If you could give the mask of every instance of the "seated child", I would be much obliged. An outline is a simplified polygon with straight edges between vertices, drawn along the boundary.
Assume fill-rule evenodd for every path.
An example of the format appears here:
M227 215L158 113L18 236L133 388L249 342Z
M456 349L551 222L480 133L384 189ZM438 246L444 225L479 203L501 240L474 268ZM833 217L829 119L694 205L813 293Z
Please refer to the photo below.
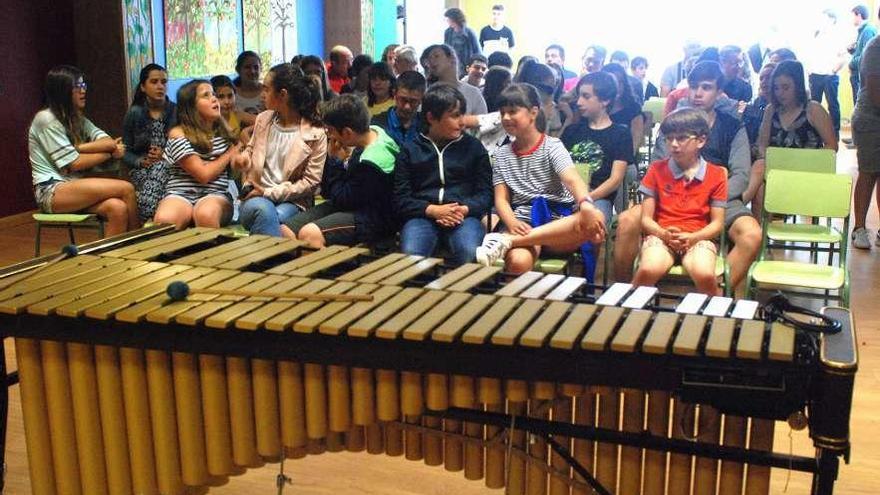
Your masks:
M463 116L466 106L465 98L453 85L436 84L425 94L422 106L423 115L428 129L409 143L404 144L395 167L394 207L399 219L403 224L401 232L401 248L404 253L425 256L432 256L439 241L448 247L449 264L457 266L474 260L475 250L480 244L485 233L481 220L490 210L492 203L492 172L488 154L478 139L464 133Z
M706 162L701 156L701 150L706 143L710 128L704 112L697 109L680 109L669 114L661 123L661 131L667 141L670 157L653 163L644 178L640 190L646 196L642 205L641 228L645 236L641 251L640 265L632 283L636 285L656 285L678 258L696 285L697 290L708 295L718 295L718 288L715 272L717 249L713 241L723 229L727 189L726 173L724 167Z
M515 140L500 148L495 155L493 174L495 208L504 225L504 232L487 234L476 253L478 263L489 266L499 259L505 259L505 270L512 273L521 273L531 270L543 246L555 252L573 252L586 242L601 242L605 236L604 215L594 204L587 186L581 178L561 140L545 135L546 125L537 88L529 84L517 83L504 90L500 96L501 120L505 130ZM572 212L570 216L561 216L540 226L533 223L532 204L536 199L559 205Z
M393 183L393 173L399 146L381 127L369 125L370 118L366 103L358 96L347 93L325 103L322 110L325 127L329 139L344 147L353 147L354 151L346 162L329 156L324 169L321 185L321 192L325 202L288 220L286 224L298 238L317 248L332 244L350 245L380 239L394 233L396 224L392 209Z
M177 93L178 111L178 125L171 129L165 151L165 160L171 164L164 197L158 205L154 218L155 222L173 224L180 230L190 225L220 228L231 220L233 211L232 197L229 191L229 177L228 170L230 163L239 153L239 147L234 145L234 139L221 115L219 102L209 81L196 79L183 85Z

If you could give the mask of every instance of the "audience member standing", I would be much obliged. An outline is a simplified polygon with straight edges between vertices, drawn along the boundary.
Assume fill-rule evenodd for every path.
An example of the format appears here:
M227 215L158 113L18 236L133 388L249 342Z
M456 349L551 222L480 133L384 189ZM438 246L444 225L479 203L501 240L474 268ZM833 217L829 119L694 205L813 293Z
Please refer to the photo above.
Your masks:
M467 72L465 76L460 80L478 88L482 88L484 84L484 78L485 74L488 69L488 60L481 54L477 54L472 56L467 65Z
M512 30L504 24L504 5L497 4L492 7L492 20L491 24L481 28L479 41L484 53L491 54L498 51L508 53L514 46L514 36Z
M67 213L85 211L98 214L107 220L106 235L112 236L139 226L135 189L124 180L82 177L82 173L108 161L122 158L127 148L119 139L114 140L84 116L87 86L82 72L73 66L58 66L49 71L45 84L46 107L35 115L28 133L29 153L36 204L43 213Z
M149 64L140 71L139 84L135 91L132 104L125 116L123 124L123 139L126 149L123 160L128 169L130 179L137 193L138 213L141 221L146 221L152 218L159 200L163 197L165 185L168 177L168 164L164 161L162 156L168 133L176 123L176 105L167 98L167 73L163 67L157 64Z
M479 89L459 80L457 74L458 63L455 52L449 45L433 45L426 48L421 57L426 64L426 70L429 74L429 82L443 82L453 85L464 95L467 103L465 113L478 115L487 113L486 103Z
M871 196L880 177L880 38L874 37L864 50L861 58L860 75L862 84L857 100L852 120L853 140L857 147L858 175L854 192L854 217L853 246L860 249L870 249L870 236L865 227L866 217L871 201ZM880 236L873 242L880 247ZM878 207L880 207L880 196L878 199Z
M458 66L457 70L458 72L457 77L462 77L465 72L465 65L471 58L475 54L481 53L480 45L473 30L466 26L466 16L460 8L449 8L444 14L447 20L449 26L444 33L444 44L448 45L453 48L457 56Z
M824 97L828 102L828 108L836 136L839 137L840 123L840 109L838 96L839 80L838 73L845 62L844 42L841 38L837 24L837 17L834 11L826 8L821 15L821 24L816 30L811 40L809 49L806 51L805 64L809 72L809 87L812 100L822 103Z
M860 87L860 61L864 50L867 45L877 34L877 29L869 23L869 9L864 5L858 5L852 9L853 17L853 22L857 29L857 37L855 42L850 46L849 50L852 55L849 65L850 75L850 80L852 88L853 101L855 104Z
M352 65L354 57L350 49L341 45L332 47L329 58L329 63L327 67L327 73L331 89L337 94L341 94L343 86L350 83L349 70Z

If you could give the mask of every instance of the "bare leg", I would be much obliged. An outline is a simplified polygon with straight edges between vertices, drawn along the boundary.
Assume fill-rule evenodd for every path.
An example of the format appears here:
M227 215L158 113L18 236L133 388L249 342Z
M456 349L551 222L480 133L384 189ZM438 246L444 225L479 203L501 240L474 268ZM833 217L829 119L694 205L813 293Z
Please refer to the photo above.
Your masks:
M186 200L180 197L172 196L168 196L160 201L154 216L155 223L160 224L173 224L177 230L181 230L189 226L192 220L193 208L191 204Z
M320 228L315 223L308 223L300 229L297 237L301 240L306 242L313 248L319 249L325 247L326 241Z
M864 228L866 223L866 219L871 200L871 194L880 175L860 171L857 178L854 190L854 229ZM880 189L879 187L877 193L878 203L878 208L880 208Z
M734 221L728 231L728 237L735 244L726 257L730 266L731 292L735 290L745 277L751 264L757 257L760 250L762 235L761 227L752 216L741 216Z
M521 247L546 246L555 251L566 252L573 251L586 242L601 242L604 237L602 232L589 232L587 226L597 212L580 211L576 214L561 218L532 229L529 233L523 236L512 236L511 248Z
M613 257L614 261L614 281L623 282L632 279L632 270L634 261L639 251L641 231L641 206L637 205L618 215L618 223L615 236Z
M529 271L533 268L534 264L540 253L540 246L531 246L529 247L516 247L509 250L506 255L505 260L505 271L514 274L521 274Z
M682 264L694 282L696 286L697 291L712 296L719 295L717 279L715 275L716 255L711 249L698 248L692 250L683 257Z
M282 237L289 239L296 240L297 238L292 229L285 224L281 224L280 227Z
M636 286L655 286L660 279L666 274L674 262L674 258L664 246L655 245L646 247L641 250L641 256L638 270L632 280L632 284Z
M97 214L106 220L106 224L104 233L107 237L123 233L127 231L126 227L128 222L128 213L127 206L123 200L115 198L111 198L102 201L86 209L88 212Z
M140 223L138 217L136 198L134 188L131 183L122 180L101 178L84 178L61 183L56 187L52 207L54 212L65 213L87 210L104 216L104 212L110 212L115 216L112 220L107 217L106 235L114 235L138 227ZM104 205L98 208L101 203L110 199L118 199L122 204L121 206L113 202L109 205ZM125 208L120 216L119 208Z
M194 206L192 215L195 226L202 227L210 227L217 228L229 222L232 215L233 209L232 204L224 197L217 195L209 195L198 200Z

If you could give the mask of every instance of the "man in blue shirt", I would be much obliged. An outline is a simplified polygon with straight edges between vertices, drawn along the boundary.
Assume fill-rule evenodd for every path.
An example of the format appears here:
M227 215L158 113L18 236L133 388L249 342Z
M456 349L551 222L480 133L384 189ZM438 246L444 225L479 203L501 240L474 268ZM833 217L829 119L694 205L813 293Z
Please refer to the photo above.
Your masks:
M869 15L869 9L864 5L858 5L851 10L854 16L853 21L858 30L857 38L854 44L850 46L850 53L853 54L849 64L850 76L850 80L852 87L853 102L855 103L860 86L859 75L859 66L864 49L872 38L877 35L877 29L868 23Z

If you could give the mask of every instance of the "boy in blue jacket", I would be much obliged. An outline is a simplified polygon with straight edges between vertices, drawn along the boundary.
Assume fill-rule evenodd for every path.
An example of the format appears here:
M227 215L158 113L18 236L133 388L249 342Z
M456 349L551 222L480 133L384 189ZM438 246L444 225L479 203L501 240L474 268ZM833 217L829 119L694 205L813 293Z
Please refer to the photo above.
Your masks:
M449 254L447 263L454 266L473 261L476 248L481 244L485 231L481 219L489 213L493 200L492 173L488 154L479 140L463 132L465 128L462 118L467 109L464 96L452 85L437 83L425 93L421 108L426 129L412 141L404 145L397 159L394 176L394 210L403 225L401 232L401 248L404 253L425 256L433 255L439 243L443 244Z
M396 224L392 210L391 199L393 188L392 176L399 147L385 132L381 127L369 125L370 117L367 107L362 99L353 95L342 95L324 104L322 114L329 138L344 147L355 148L350 157L344 161L328 155L322 178L321 193L325 202L290 219L287 224L298 238L317 248L332 244L352 245L361 242L374 241L393 234Z

